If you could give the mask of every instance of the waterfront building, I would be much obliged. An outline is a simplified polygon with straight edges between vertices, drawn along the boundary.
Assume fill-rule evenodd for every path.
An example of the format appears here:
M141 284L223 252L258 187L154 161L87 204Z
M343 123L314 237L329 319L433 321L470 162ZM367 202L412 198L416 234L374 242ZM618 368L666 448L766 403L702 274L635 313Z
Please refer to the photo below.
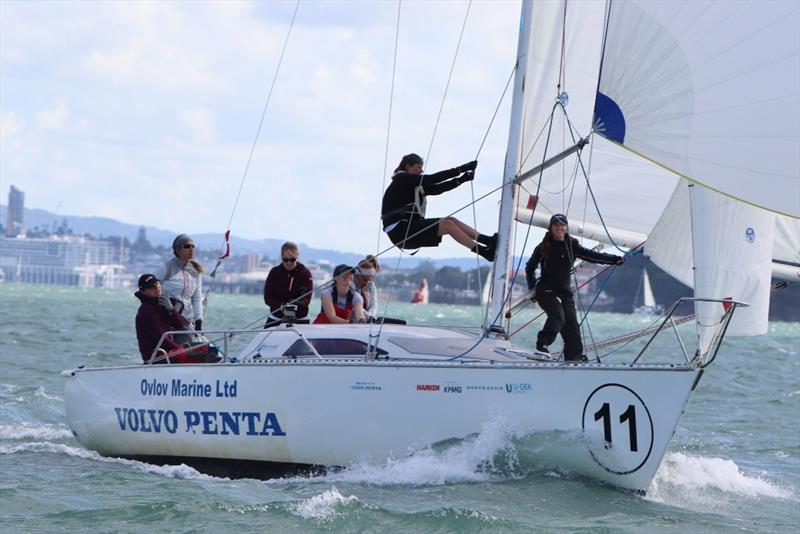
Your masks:
M32 283L51 285L70 285L84 287L126 287L131 284L130 275L126 275L124 267L117 263L116 250L109 242L92 240L84 237L64 236L52 236L45 238L32 238L18 236L14 238L0 238L0 267L7 282Z
M6 237L14 237L22 233L24 229L24 193L11 184L9 191L7 213Z

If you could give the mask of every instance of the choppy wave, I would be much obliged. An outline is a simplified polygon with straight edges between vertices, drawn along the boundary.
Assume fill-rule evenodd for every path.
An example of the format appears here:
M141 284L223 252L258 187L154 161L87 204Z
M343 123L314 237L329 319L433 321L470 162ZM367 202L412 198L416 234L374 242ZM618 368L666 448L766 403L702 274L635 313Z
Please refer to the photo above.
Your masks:
M342 513L340 509L349 505L358 502L358 498L352 495L344 496L334 487L322 493L301 501L292 505L289 509L295 514L306 519L314 519L320 521L327 521L336 517Z
M647 492L647 498L659 502L680 506L687 505L691 507L709 503L718 503L725 493L749 497L761 497L788 498L792 496L791 492L769 481L754 475L744 474L733 460L693 456L680 453L669 453L665 458Z
M420 450L405 458L392 458L379 462L363 460L342 470L311 478L317 480L384 486L399 485L441 485L451 483L499 480L508 475L512 476L520 470L513 441L516 432L501 418L485 425L479 435ZM310 479L302 477L267 481L273 484L293 483Z
M68 438L72 436L70 429L64 425L22 423L20 424L0 424L0 439L7 440L36 439L61 439Z
M156 474L170 478L210 480L227 480L216 477L205 475L184 464L176 465L165 465L159 466L138 461L111 457L105 457L94 451L59 443L46 442L32 442L13 444L0 444L0 454L14 454L26 452L60 454L77 458L107 463L114 463L128 466L143 472Z

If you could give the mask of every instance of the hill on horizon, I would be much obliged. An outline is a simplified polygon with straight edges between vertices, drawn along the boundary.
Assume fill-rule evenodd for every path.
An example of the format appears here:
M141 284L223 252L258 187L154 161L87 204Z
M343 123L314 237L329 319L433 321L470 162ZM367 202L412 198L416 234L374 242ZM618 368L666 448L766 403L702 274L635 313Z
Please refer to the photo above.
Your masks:
M64 219L76 235L88 234L96 238L120 236L135 242L140 228L145 228L147 239L154 245L170 246L177 232L146 225L129 224L108 217L61 215L37 208L24 208L24 225L26 229L40 228L54 230ZM232 254L248 254L253 253L272 258L278 258L280 251L280 247L287 239L277 238L250 239L232 236L231 241ZM334 264L345 263L352 265L364 258L363 254L352 252L315 248L299 242L303 258L313 261L328 260ZM431 262L438 267L449 266L467 270L476 268L476 260L470 257L437 259L421 258L405 255L402 262L402 269L414 269L424 262ZM207 250L220 250L224 242L223 233L193 233L192 236L199 248ZM0 223L6 223L7 206L0 203ZM390 264L398 256L384 256L382 260Z

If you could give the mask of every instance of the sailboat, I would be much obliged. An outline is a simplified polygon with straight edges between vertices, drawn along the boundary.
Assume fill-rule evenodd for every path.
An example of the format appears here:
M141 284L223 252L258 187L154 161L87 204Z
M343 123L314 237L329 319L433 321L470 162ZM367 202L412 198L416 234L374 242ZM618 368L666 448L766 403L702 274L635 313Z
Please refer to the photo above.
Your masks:
M660 315L663 311L663 306L656 303L649 276L646 269L643 269L642 274L642 283L638 292L634 299L634 305L638 300L639 292L642 294L642 304L634 307L634 313L644 315Z
M81 444L106 455L163 463L185 463L214 474L261 476L276 468L307 468L385 461L456 439L468 439L500 420L517 435L546 432L565 437L562 449L571 451L571 469L622 488L645 492L655 475L682 414L706 367L716 359L725 335L764 333L771 275L798 276L797 246L800 188L796 142L798 138L798 40L795 3L766 3L540 2L522 1L507 156L503 175L498 247L487 318L480 333L464 329L392 325L284 325L261 331L204 332L208 337L221 336L222 363L190 365L135 365L64 370L66 417ZM597 358L587 364L544 359L514 341L510 298L513 251L529 255L531 242L512 243L515 225L543 225L554 211L570 213L570 233L627 250L641 250L663 269L694 287L694 295L672 304L657 327L641 332L643 348L619 359ZM674 340L676 307L686 301L696 307L697 348L687 350L682 341L669 350L659 340ZM246 335L253 338L233 357L228 342Z

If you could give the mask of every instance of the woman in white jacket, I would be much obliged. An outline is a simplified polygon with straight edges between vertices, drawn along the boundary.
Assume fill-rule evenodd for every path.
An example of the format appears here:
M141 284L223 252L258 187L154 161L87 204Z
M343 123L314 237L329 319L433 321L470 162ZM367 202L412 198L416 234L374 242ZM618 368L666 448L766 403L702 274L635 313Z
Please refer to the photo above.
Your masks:
M180 303L179 309L188 322L193 325L195 330L202 330L203 310L202 280L204 269L194 258L195 254L195 245L191 237L186 234L180 234L175 239L172 244L174 257L165 263L160 276L163 293L172 300Z

